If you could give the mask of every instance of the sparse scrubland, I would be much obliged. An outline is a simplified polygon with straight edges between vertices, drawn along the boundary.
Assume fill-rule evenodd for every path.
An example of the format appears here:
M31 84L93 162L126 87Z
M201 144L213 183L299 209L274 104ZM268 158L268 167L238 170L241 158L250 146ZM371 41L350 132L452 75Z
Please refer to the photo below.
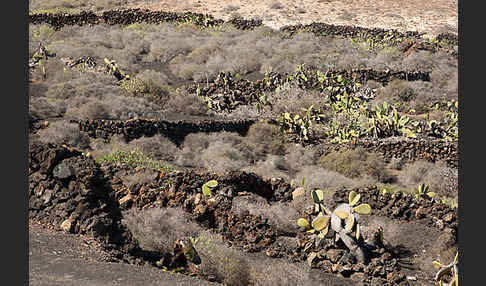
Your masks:
M183 23L112 25L101 23L95 25L65 26L57 30L47 24L29 25L29 56L35 60L40 45L56 55L36 61L29 74L29 139L33 149L72 147L80 153L63 160L76 167L48 169L56 177L52 184L64 184L64 179L85 176L78 168L83 165L76 160L88 160L102 175L95 177L96 188L106 190L99 205L121 208L114 216L109 228L130 233L116 236L115 243L125 243L164 257L156 262L147 258L154 266L229 285L315 285L316 281L328 285L379 285L416 285L401 272L400 263L415 254L413 275L428 283L432 280L428 260L415 249L404 250L411 241L388 241L376 226L396 227L405 232L405 226L392 226L398 221L421 224L420 236L440 234L451 242L439 250L428 244L424 247L450 253L455 246L458 187L457 150L458 59L446 51L421 49L406 54L400 45L383 44L371 49L368 41L342 36L320 36L304 29L292 35L263 26L242 30L228 22L214 27L204 27L188 21ZM113 1L30 1L30 11L75 13L86 8L97 10L115 5ZM168 122L180 124L181 136L172 136L167 133L136 134L131 124L148 119L156 131ZM204 130L206 120L223 125L235 120L254 120L253 124L240 132ZM369 250L371 263L362 265L349 245ZM200 263L192 263L188 253L188 245L192 245L200 258ZM376 147L396 142L409 153ZM82 57L94 59L96 66L69 63ZM103 122L97 130L82 129L80 123ZM328 226L338 216L347 223L344 227ZM183 241L184 258L178 258L176 248L179 240ZM330 212L331 207L344 202L346 212ZM369 214L368 206L372 214L356 226L359 211ZM40 187L32 187L30 200L38 200ZM426 80L407 77L417 71L427 74ZM211 182L211 195L200 190L205 182ZM445 144L446 148L425 147L426 142ZM302 228L300 217L310 219L312 226ZM390 72L405 72L405 78L389 77ZM282 3L271 2L270 9L282 9ZM369 70L364 79L355 75L360 70ZM109 71L108 60L115 60L117 67ZM130 76L118 80L113 71ZM34 182L50 174L28 177ZM366 207L353 207L360 198ZM238 11L238 6L228 6L228 11ZM116 4L122 6L134 1L123 1ZM61 189L74 187L67 182ZM45 167L33 164L32 169Z

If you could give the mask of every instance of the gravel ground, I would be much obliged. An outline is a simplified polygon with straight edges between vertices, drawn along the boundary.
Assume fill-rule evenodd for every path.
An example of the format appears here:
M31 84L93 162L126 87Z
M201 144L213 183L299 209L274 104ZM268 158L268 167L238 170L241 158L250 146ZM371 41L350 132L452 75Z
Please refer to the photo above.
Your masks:
M212 283L183 275L164 272L150 266L139 266L117 263L103 262L106 258L101 250L99 250L95 243L88 238L77 235L68 234L51 230L35 224L29 224L29 286L50 286L61 285L66 286L73 285L96 286L103 285L107 286L116 285L143 285L147 286L158 285L220 285L216 283Z

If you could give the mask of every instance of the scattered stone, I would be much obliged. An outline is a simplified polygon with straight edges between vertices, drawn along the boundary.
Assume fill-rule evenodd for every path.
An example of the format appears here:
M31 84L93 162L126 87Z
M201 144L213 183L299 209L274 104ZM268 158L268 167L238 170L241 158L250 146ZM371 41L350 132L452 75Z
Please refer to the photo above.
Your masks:
M265 252L266 255L270 257L277 257L279 255L278 251L277 251L273 249L267 249Z
M199 205L200 201L201 203L202 198L202 194L199 193L195 195L194 199L194 203L195 205Z
M307 259L307 263L312 269L313 265L313 264L318 255L318 253L316 252L312 252L308 255Z
M366 280L366 275L363 273L356 272L354 273L349 277L354 281L359 282L364 282L362 281Z
M448 213L448 214L444 216L444 221L448 223L451 223L453 220L453 215L452 213Z
M303 187L299 187L295 189L292 193L292 198L294 201L300 198L305 196L306 193L304 188Z
M329 260L333 263L337 263L343 255L345 251L340 249L331 249L327 251L326 255Z
M439 219L439 221L438 219L435 223L437 227L441 230L443 230L445 226L444 221Z
M127 195L120 199L119 201L119 205L123 208L129 207L132 202L132 196L129 194L127 194Z
M421 219L425 217L427 213L427 211L424 207L420 207L416 210L415 215L415 216L417 219Z
M66 179L74 175L74 170L72 166L65 161L63 161L54 168L53 173L54 176L60 179Z

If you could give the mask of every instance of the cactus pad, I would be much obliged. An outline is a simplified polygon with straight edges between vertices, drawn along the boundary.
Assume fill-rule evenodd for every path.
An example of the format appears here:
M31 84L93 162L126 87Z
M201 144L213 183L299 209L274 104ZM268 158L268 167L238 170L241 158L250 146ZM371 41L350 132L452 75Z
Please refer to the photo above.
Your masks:
M369 204L361 204L354 208L353 211L359 214L365 215L369 215L371 212L371 208Z
M303 218L299 218L297 222L298 225L306 230L309 230L310 228L310 224L307 220Z
M354 206L359 200L360 199L360 195L355 192L356 191L351 191L349 194L348 201L349 199L349 204L350 206Z

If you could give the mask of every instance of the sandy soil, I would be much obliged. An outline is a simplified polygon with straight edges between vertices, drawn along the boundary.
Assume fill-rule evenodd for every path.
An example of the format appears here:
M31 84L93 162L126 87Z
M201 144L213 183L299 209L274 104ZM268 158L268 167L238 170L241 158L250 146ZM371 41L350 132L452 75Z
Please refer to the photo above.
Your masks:
M103 285L123 286L144 285L148 286L191 285L221 285L176 273L163 272L151 266L138 266L120 263L105 262L105 255L90 238L51 230L31 222L29 226L29 285L36 286L50 286L57 285L61 286L76 285L96 286Z
M179 12L191 11L201 13L208 13L216 17L226 20L237 15L247 18L257 18L262 20L265 25L276 28L292 24L308 24L314 22L320 22L337 25L350 25L373 28L396 29L402 31L418 31L433 35L443 32L458 33L458 0L432 0L428 1L416 0L338 0L297 0L293 1L287 0L263 1L241 0L223 1L211 0L203 1L197 0L175 1L156 1L144 0L135 2L123 8L138 8Z

